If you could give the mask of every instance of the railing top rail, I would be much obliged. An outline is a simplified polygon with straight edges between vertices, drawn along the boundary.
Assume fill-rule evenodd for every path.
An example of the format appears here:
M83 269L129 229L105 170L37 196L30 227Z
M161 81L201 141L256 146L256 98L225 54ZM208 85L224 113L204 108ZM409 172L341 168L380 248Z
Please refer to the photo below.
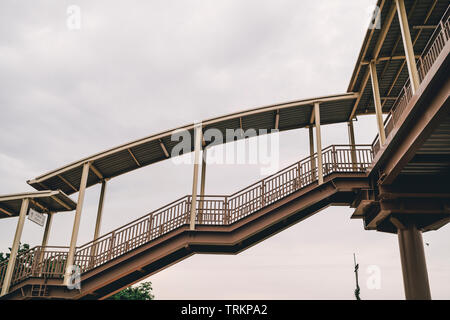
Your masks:
M186 195L168 204L163 206L132 221L113 230L101 236L95 240L93 240L78 247L77 246L77 250L79 250L90 245L94 243L97 243L101 241L105 238L108 238L112 233L116 233L120 231L122 229L124 229L130 226L135 223L139 222L140 220L144 220L152 215L157 214L165 209L167 209L181 201L186 200L190 197L190 195Z

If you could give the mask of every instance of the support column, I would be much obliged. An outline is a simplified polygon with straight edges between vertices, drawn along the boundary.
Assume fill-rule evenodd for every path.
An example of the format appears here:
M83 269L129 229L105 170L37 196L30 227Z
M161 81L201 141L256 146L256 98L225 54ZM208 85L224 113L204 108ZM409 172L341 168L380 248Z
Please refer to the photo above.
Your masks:
M319 185L323 183L323 169L322 148L321 139L320 118L320 112L319 103L317 102L315 103L314 104L315 122L316 130L316 143L317 155L318 177L318 181Z
M398 229L398 235L401 259L405 292L405 296L407 300L431 300L431 296L425 257L422 234L413 223L402 229Z
M16 261L17 256L20 245L20 241L22 233L26 215L28 210L29 204L29 200L30 199L26 198L22 200L21 208L15 234L8 264L4 279L2 288L0 296L6 295L9 291Z
M355 170L357 169L356 161L357 163L356 155L355 138L354 131L353 120L350 120L348 123L348 129L349 143L351 147L351 153L352 169Z
M49 235L50 233L53 215L53 213L52 212L48 212L47 217L44 233L41 245L41 250L39 253L39 264L41 264L43 260L45 251L45 247L47 246L48 242Z
M106 188L106 180L103 180L102 183L99 201L97 215L95 228L94 235L94 241L98 239L100 231L102 216L103 209L104 199Z
M380 147L385 144L386 138L383 120L382 113L382 107L379 89L378 78L376 68L376 63L373 59L369 64L373 93L374 103L376 114L377 123L379 135Z
M48 240L50 232L52 222L53 214L52 212L49 212L47 216L47 219L46 224L42 241L41 245L42 247L46 247L48 243Z
M68 255L67 259L64 279L64 283L66 286L70 284L70 280L72 268L74 261L76 245L78 234L82 210L87 182L89 171L90 164L86 162L83 166L82 176L81 178L78 199L75 215L72 234Z
M191 207L190 226L190 230L195 230L196 208L197 201L198 179L198 172L200 153L201 149L202 135L202 126L199 124L194 126L194 164L193 183L192 192Z
M311 175L313 182L316 178L316 171L315 173L316 165L313 156L315 152L314 147L314 135L313 128L311 125L309 128L309 143L311 162L311 167L312 177ZM314 110L313 111L314 113Z
M420 84L419 76L417 68L411 36L408 21L404 0L395 0L396 4L399 21L402 37L404 48L411 86L412 94L416 92Z
M200 192L200 199L204 201L205 189L206 167L206 165L207 149L205 148L203 149L202 158L202 166L201 173ZM201 202L199 207L200 211L199 216L199 222L202 223L203 221L203 206L204 202Z

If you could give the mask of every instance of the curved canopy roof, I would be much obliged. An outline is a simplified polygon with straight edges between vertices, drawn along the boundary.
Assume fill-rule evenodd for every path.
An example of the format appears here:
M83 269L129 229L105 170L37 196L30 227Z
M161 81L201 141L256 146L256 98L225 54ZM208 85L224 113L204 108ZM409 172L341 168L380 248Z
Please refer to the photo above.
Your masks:
M174 132L187 129L193 138L194 123L188 125L149 136L105 151L83 159L38 177L27 182L37 190L61 190L68 194L76 193L79 189L83 164L87 162L91 162L91 169L88 176L87 187L91 186L102 181L163 160L170 158L172 154L172 150L179 141L172 141L171 137ZM206 120L201 123L204 131L211 128L219 129L225 137L226 129L265 129L269 131L274 128L283 131L305 127L314 123L313 115L313 106L315 102L320 102L320 110L321 124L330 124L348 121L350 113L358 95L353 93L345 94L321 97L267 106L231 114ZM193 151L194 142L191 142L192 149L188 152Z
M368 63L372 60L376 60L380 92L383 105L383 112L389 112L408 78L408 74L396 6L394 0L378 0L377 5L379 9L377 17L379 24L368 28L348 89L348 93L284 103L253 109L203 121L202 129L217 128L224 134L226 129L278 129L282 131L310 126L314 121L312 114L314 102L320 102L321 124L328 124L346 122L360 115L374 113L372 90ZM182 127L160 133L116 147L83 159L28 181L37 190L55 190L60 189L69 195L79 190L83 163L91 162L87 185L91 186L103 180L170 158L172 149L178 142L171 141L171 135L177 130L188 130L193 138L194 123ZM422 53L438 24L448 7L448 0L405 0L405 4L415 53L417 57Z

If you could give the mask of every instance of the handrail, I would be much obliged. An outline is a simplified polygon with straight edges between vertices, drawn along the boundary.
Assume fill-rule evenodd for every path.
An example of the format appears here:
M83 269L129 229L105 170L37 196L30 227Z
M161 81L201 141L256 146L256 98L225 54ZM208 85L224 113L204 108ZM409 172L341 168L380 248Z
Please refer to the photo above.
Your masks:
M317 168L317 153L309 156L230 195L209 195L199 196L197 200L197 211L196 224L215 225L229 225L273 203L286 196L311 184L317 182L318 175ZM76 248L75 263L84 272L88 271L182 226L189 224L190 216L191 194L180 198L145 215L107 233L95 240ZM59 278L63 276L69 247L45 247L37 246L18 255L12 283L17 283L30 276L36 277ZM370 145L332 145L322 150L324 177L334 172L363 172L370 165L373 158L373 152ZM2 262L0 266L0 286L6 270L7 262Z

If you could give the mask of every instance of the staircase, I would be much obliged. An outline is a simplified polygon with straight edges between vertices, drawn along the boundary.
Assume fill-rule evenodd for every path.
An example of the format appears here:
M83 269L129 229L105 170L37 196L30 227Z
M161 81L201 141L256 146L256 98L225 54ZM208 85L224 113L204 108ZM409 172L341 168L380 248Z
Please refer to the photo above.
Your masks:
M370 188L365 170L372 164L373 155L372 146L368 145L347 146L343 145L332 145L322 151L324 183L318 184L318 161L316 154L301 160L231 195L217 196L204 196L198 199L196 206L197 211L195 231L189 229L191 206L191 195L185 196L175 201L77 248L75 262L81 275L81 290L70 290L61 284L65 272L68 247L35 247L18 255L10 292L4 299L23 299L36 297L37 291L41 297L68 299L103 299L128 286L149 276L195 253L210 253L235 254L261 241L308 217L330 205L351 205L354 201L358 190ZM8 261L4 261L0 266L0 286L1 286Z

